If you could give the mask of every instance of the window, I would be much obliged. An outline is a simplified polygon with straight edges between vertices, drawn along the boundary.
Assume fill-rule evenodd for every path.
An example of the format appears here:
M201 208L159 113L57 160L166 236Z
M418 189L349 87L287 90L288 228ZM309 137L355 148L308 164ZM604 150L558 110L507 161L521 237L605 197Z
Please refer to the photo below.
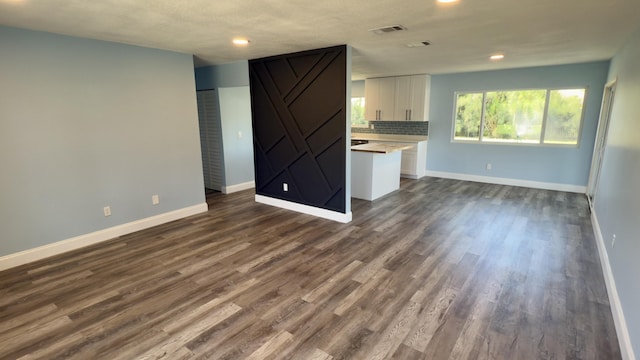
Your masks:
M368 124L364 117L365 97L351 97L351 125L354 127L366 127Z
M501 143L543 144L578 145L581 126L584 100L586 89L574 89L495 91L460 93L456 94L453 137L455 141L467 141Z

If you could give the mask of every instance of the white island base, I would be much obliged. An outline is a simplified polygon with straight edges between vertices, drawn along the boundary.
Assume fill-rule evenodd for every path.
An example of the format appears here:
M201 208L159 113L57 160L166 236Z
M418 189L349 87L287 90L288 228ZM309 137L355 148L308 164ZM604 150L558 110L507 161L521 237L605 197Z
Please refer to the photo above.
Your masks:
M395 151L387 153L382 153L358 151L351 151L351 157L352 168L351 175L351 195L355 198L371 201L399 189L400 181L401 151Z

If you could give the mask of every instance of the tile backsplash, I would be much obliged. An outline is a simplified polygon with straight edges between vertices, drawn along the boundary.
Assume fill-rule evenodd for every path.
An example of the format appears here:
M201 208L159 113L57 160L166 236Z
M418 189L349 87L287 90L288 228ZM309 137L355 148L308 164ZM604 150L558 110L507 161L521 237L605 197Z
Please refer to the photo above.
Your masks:
M351 133L387 134L402 135L419 135L428 136L428 121L369 121L369 125L373 125L374 129L362 127L351 127Z

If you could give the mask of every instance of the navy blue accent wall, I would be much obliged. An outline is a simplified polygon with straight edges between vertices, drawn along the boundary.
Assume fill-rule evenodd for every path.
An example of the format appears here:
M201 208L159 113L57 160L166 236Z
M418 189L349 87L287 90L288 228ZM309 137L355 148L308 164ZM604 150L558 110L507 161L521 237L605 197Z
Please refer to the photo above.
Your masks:
M256 190L257 194L340 212L346 213L346 170L347 62L347 46L339 46L253 60L249 62L254 143ZM287 183L288 191L284 191L282 183Z

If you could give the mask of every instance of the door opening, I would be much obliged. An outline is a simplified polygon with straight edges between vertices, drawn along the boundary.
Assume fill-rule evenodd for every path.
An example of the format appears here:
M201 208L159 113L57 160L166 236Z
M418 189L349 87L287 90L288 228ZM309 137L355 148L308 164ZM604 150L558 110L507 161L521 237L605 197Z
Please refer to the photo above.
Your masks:
M606 147L607 137L609 125L613 103L614 101L617 79L614 79L613 81L605 85L604 93L601 108L600 116L598 124L589 178L587 190L587 195L591 209L593 210L596 198L596 194Z

